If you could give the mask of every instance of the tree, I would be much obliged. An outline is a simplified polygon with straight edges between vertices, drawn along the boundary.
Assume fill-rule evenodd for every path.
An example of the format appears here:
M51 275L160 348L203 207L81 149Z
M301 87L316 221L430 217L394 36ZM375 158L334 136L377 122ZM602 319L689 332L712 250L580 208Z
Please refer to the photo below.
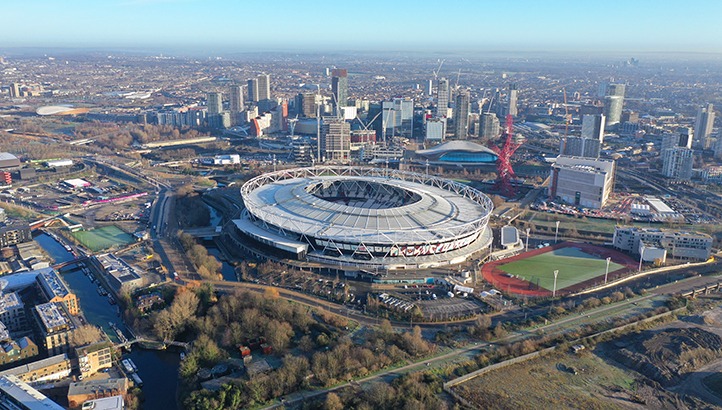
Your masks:
M74 330L71 336L70 345L77 347L86 345L100 341L102 338L101 331L97 327L90 325L83 325Z
M344 410L344 405L339 396L332 392L327 394L324 404L324 410Z

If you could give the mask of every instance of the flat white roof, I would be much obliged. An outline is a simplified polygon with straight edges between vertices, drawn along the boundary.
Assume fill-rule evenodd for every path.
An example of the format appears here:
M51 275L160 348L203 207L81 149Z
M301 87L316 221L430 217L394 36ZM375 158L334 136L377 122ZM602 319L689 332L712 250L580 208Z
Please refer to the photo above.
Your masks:
M24 409L35 410L63 410L63 407L54 402L26 383L22 381L17 377L12 375L0 376L0 389L6 395L11 397L17 402L22 403Z
M272 233L257 226L249 220L245 219L238 219L233 221L237 228L248 235L267 244L296 254L307 251L308 247L306 243L294 241L290 240L286 237Z
M656 212L664 214L670 213L674 213L676 212L660 199L656 197L648 196L644 198Z

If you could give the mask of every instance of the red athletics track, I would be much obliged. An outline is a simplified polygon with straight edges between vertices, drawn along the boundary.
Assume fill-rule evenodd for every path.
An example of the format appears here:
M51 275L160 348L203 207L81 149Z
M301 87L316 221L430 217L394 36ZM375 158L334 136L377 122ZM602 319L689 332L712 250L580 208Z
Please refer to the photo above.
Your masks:
M512 294L530 296L551 296L552 292L543 288L538 288L528 281L511 277L498 267L514 261L521 260L563 248L577 248L588 254L604 259L610 257L612 261L625 267L609 273L609 281L621 276L626 273L637 268L638 261L623 253L607 248L585 243L565 242L546 247L532 250L509 258L486 263L482 268L482 274L484 279L502 291ZM558 295L576 292L592 286L598 280L599 276L557 291Z

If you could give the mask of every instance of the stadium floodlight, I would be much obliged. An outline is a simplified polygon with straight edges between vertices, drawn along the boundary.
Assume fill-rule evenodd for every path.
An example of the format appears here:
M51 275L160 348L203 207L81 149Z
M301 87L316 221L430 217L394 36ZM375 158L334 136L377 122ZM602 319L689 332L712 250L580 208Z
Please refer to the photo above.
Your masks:
M531 228L526 228L526 238L525 251L528 252L529 239L530 229Z
M553 275L554 273L553 295L554 298L556 294L557 279L559 271L558 270L554 270Z
M638 271L641 272L642 266L643 258L645 247L643 246L640 253L640 258L639 262Z
M611 262L611 257L607 257L606 259L606 263L605 278L604 283L606 284L607 282L609 270L610 260Z
M555 223L556 227L555 234L555 243L559 242L558 241L558 233L560 222L558 219Z

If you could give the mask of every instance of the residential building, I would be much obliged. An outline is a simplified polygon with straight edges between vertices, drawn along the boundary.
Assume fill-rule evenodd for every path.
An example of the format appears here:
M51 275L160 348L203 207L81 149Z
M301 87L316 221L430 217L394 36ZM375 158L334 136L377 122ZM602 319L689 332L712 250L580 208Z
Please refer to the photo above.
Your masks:
M0 227L0 248L6 247L26 242L32 241L32 236L30 228L28 224L19 221L15 221L12 223L8 223Z
M22 337L16 340L11 339L7 333L3 340L0 340L0 365L4 365L23 360L39 355L38 347L32 340L27 337Z
M500 134L501 130L500 122L496 114L492 113L485 113L480 116L479 131L479 137L482 139L493 139L497 138Z
M316 118L319 105L321 102L319 97L321 97L316 93L310 92L308 93L300 94L301 96L300 103L301 101L301 114L306 117L311 118Z
M39 331L41 345L47 351L49 355L55 355L68 352L70 348L70 339L72 333L76 328L69 315L65 309L63 304L51 302L35 306L33 310Z
M208 115L212 115L219 114L223 111L222 98L222 94L217 92L211 92L207 94L207 109Z
M11 375L17 377L21 380L28 383L40 383L57 380L60 380L69 376L72 370L72 364L67 354L63 353L58 355L43 359L19 366L0 372L0 376L7 376Z
M582 121L581 138L592 139L598 140L601 143L603 143L604 136L605 122L606 118L603 114L591 115L587 114L582 117Z
M79 370L84 379L104 369L112 367L112 344L104 341L91 344L81 347L75 349L75 354L77 358Z
M350 158L350 124L342 119L335 117L324 117L321 127L321 148L326 162L347 162Z
M28 330L28 325L24 305L22 301L16 292L11 292L9 293L3 293L0 297L0 322L11 332L22 332Z
M152 309L156 305L163 305L165 302L160 292L153 292L151 293L137 296L135 300L135 304L139 311L145 313Z
M590 158L597 158L600 156L601 148L600 140L581 137L565 137L560 144L560 155L565 156L570 156Z
M240 85L234 85L230 87L229 100L229 109L231 114L240 113L245 109L244 104L243 91L243 87Z
M85 401L82 405L82 410L125 410L125 404L124 399L122 395L118 395L116 396L106 397L97 399L89 400Z
M338 116L342 115L341 111L338 107L346 107L348 98L348 74L346 69L334 69L331 71L332 79L332 92L333 98L332 103L334 107L334 113Z
M254 78L252 79L247 80L247 86L248 100L251 102L258 103L256 102L260 101L259 96L259 88L258 79Z
M551 175L551 183L549 191L551 199L559 199L564 202L578 206L598 209L603 207L613 191L615 166L614 161L576 157L559 156L552 166Z
M693 170L693 150L688 148L678 147L666 149L662 153L662 175L668 178L679 181L691 181Z
M688 148L692 148L693 138L693 130L688 127L679 127L675 133L665 134L662 138L662 143L660 153L667 149L678 147Z
M713 104L710 103L705 106L699 108L697 113L694 131L695 138L693 146L698 149L710 149L712 146L710 137L714 125L715 113Z
M449 80L445 78L440 78L437 83L437 94L436 117L439 118L446 118L448 115L448 110L450 99L450 89Z
M268 100L271 99L271 93L270 88L271 80L269 74L261 74L257 76L258 96L257 102L258 101Z
M383 126L382 133L384 143L393 136L399 136L411 139L413 136L413 111L414 101L408 98L395 98L391 101L384 101L382 104L382 113L381 117Z
M469 90L460 90L456 97L453 115L454 119L454 138L460 140L467 139L469 132L470 97Z
M655 259L648 255L641 255L645 248L654 249L664 249L668 255L675 258L693 260L707 260L711 254L713 239L710 235L699 232L683 231L668 229L622 226L617 226L614 233L613 246L620 250L643 256L644 260L651 261Z
M518 110L517 106L518 102L518 92L516 83L509 84L507 99L506 114L509 114L513 116L518 116Z
M438 118L436 119L431 119L426 121L426 128L425 141L430 142L442 142L445 140L446 128L446 118Z
M70 291L70 290L54 269L51 268L39 269L36 277L36 281L41 292L47 302L55 302L64 304L68 312L72 315L79 315L79 310L78 301L76 295Z
M25 382L14 376L9 375L0 377L0 409L5 410L64 410L64 408L48 398Z
M609 84L606 90L606 95L604 98L604 114L606 118L606 126L609 127L619 124L621 121L621 117L623 108L625 92L625 84Z

